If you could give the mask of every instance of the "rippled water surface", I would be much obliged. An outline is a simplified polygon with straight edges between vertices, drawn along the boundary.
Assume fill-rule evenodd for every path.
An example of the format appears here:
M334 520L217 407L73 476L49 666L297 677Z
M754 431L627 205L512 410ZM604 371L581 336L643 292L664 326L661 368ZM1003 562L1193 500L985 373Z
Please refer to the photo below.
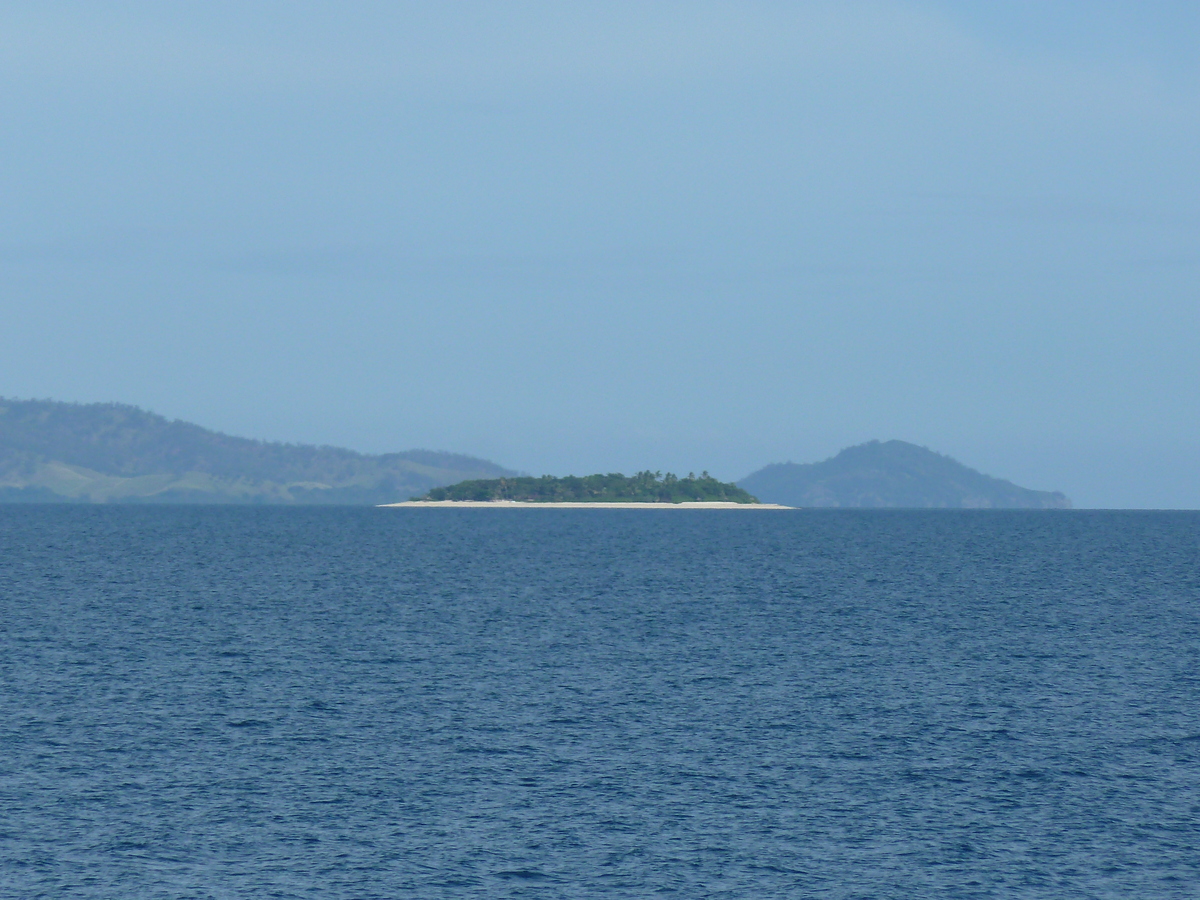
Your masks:
M1200 886L1200 514L1160 513L263 509L256 508L0 507L0 897L453 898L465 897L1195 898Z

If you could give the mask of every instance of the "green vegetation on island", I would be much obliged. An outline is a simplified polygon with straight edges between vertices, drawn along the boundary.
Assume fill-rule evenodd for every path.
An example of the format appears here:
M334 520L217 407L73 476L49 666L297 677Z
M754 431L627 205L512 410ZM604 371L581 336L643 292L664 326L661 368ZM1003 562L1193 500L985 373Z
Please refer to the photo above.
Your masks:
M754 496L733 484L720 482L706 472L681 478L669 473L642 471L633 476L618 474L597 474L586 476L505 477L482 480L470 480L446 487L434 488L423 496L412 499L421 501L450 501L587 502L669 503L718 501L754 504L759 502Z

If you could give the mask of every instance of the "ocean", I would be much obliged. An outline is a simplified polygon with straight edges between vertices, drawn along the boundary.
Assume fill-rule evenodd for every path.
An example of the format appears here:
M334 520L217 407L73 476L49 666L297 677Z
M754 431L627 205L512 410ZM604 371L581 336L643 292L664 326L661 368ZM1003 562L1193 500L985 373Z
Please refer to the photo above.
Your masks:
M0 506L0 896L7 898L917 898L1189 898L1200 896L1200 514L1188 512L447 510L218 507Z

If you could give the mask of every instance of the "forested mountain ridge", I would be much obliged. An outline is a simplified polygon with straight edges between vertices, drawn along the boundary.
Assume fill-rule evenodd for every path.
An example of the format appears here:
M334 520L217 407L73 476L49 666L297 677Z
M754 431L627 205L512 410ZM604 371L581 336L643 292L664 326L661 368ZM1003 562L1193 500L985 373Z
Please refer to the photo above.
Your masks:
M116 403L78 404L41 400L0 400L0 501L37 500L161 502L338 503L367 504L393 502L434 487L468 479L516 474L492 463L464 455L422 450L370 455L335 447L276 443L231 436L130 406Z
M979 508L1070 508L1071 502L1063 493L1031 490L976 471L947 456L913 444L895 440L885 442L873 441L845 449L823 462L808 464L783 463L770 465L737 482L765 502L804 507Z

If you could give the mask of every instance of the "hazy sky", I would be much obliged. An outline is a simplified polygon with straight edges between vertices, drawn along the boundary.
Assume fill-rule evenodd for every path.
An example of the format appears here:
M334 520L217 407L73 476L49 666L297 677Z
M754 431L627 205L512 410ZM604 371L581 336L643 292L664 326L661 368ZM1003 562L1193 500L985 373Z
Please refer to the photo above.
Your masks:
M1192 0L928 0L924 2L327 2L39 3L0 4L0 396L124 401L236 434L378 451L425 447L474 453L532 473L692 469L736 479L771 461L814 461L869 438L913 440L1028 487L1065 490L1081 506L1200 506L1200 4Z

